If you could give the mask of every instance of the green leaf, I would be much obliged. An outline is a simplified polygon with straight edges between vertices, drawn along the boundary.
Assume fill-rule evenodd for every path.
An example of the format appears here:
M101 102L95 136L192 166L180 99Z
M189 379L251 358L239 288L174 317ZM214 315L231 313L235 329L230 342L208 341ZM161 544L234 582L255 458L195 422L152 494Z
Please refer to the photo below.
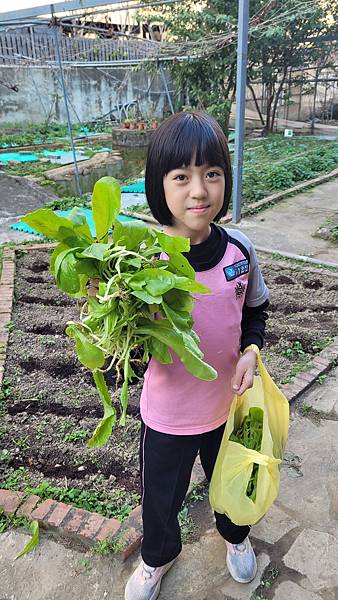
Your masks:
M147 269L143 269L128 280L128 285L135 290L141 290L143 289L153 296L160 296L174 287L176 283L176 277L171 273L162 269L154 268Z
M182 275L190 279L195 280L195 272L193 268L190 264L186 257L181 254L171 254L168 262L170 270L176 274L178 272Z
M163 364L173 364L173 359L167 347L164 343L159 340L155 338L148 339L149 351L154 357L159 362Z
M15 560L16 560L24 555L30 551L39 544L39 525L38 521L35 520L30 523L30 528L32 532L32 536L28 543L26 544L24 548L15 558Z
M79 259L76 265L76 269L77 273L87 275L89 279L90 278L97 278L99 274L97 267L97 264L94 259L84 258L80 260Z
M76 231L79 235L83 235L90 241L94 241L93 237L91 233L90 228L87 222L85 213L81 207L74 207L68 214L66 218L72 222L75 226Z
M113 242L121 246L125 246L126 249L134 251L139 249L141 243L145 242L148 238L151 242L151 238L149 228L146 224L141 221L132 221L128 222L116 222L114 227L113 238Z
M107 442L111 434L113 426L116 421L116 409L112 405L111 399L107 385L103 373L94 369L93 373L93 377L102 402L104 410L104 416L95 430L92 436L87 442L87 446L95 448L104 446Z
M57 215L50 209L39 209L22 217L22 220L35 230L51 239L62 241L59 237L59 231L60 227L64 227L71 230L69 220L63 217Z
M79 361L86 367L92 370L102 368L105 361L105 357L103 351L95 346L95 344L91 343L81 331L77 328L76 324L70 323L66 329L66 334L71 338L75 339L76 345L76 350Z
M74 252L79 249L68 248L57 255L55 259L54 268L54 275L58 286L64 291L70 294L74 294L80 291L81 287L80 277L76 269L78 261L74 256Z
M193 320L189 312L173 310L166 302L163 302L162 305L165 315L175 328L176 327L179 331L185 330L189 330L190 331L193 325Z
M53 251L51 255L50 262L50 272L51 272L54 277L55 275L55 263L57 256L69 248L68 247L67 245L63 243L59 243Z
M181 277L177 276L175 280L175 288L190 292L191 293L203 293L210 294L211 290L203 284L196 281L192 281L192 280L185 277Z
M156 320L140 326L138 329L138 333L152 336L158 339L166 345L173 349L189 372L195 376L203 380L213 380L217 378L217 373L215 369L206 363L190 349L190 346L194 347L195 344L193 340L189 345L186 345L188 334L183 342L183 335L178 333L167 320L162 319L160 320Z
M156 234L159 243L163 251L169 255L184 252L188 252L190 249L190 240L187 238L179 236L170 236L160 231L156 230Z
M107 244L109 230L115 222L120 211L121 201L121 193L119 184L113 177L103 177L96 182L94 186L92 198L92 209L94 222L95 224L97 240Z
M82 256L88 258L92 258L96 259L100 261L104 261L104 255L106 251L110 248L110 244L96 243L94 243L81 252L80 256Z
M150 305L153 304L160 304L162 301L162 296L156 296L156 297L148 293L147 291L143 290L135 290L131 292L132 295L138 298L144 302Z
M165 294L164 299L167 304L174 310L180 310L191 313L192 312L194 300L190 293L184 290L172 289Z

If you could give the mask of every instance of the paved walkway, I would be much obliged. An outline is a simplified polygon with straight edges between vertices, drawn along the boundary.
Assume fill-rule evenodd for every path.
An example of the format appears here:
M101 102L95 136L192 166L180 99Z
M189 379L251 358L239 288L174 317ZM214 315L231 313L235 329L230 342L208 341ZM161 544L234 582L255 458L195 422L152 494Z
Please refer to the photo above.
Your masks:
M290 432L285 460L281 470L281 489L278 499L265 518L252 529L252 539L258 558L259 571L256 578L250 585L241 585L232 581L226 569L224 543L214 528L212 515L207 499L201 506L196 520L203 533L198 541L184 546L182 555L163 581L160 600L261 600L337 600L338 593L338 367L320 385L316 384L302 395L292 409ZM136 553L124 564L65 547L44 533L40 544L34 551L16 561L12 560L28 540L28 536L18 531L10 531L0 535L0 562L1 600L122 600L125 582L140 558Z
M313 237L318 229L329 221L338 221L338 177L309 190L279 202L254 216L244 218L238 226L239 229L249 237L255 246L268 248L275 252L289 252L314 258L325 261L338 263L338 244L318 237ZM228 227L238 227L229 223Z

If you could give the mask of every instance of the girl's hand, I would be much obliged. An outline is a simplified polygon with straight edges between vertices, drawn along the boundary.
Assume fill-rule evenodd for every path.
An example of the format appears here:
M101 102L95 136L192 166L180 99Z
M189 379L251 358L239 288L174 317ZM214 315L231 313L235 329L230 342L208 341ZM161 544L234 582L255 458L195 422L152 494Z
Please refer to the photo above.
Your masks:
M235 374L232 380L232 390L234 394L241 395L248 389L252 387L253 383L256 366L256 353L253 351L249 351L242 355L237 364Z
M97 278L91 278L87 286L87 290L88 296L96 297L97 294L99 290L99 279Z

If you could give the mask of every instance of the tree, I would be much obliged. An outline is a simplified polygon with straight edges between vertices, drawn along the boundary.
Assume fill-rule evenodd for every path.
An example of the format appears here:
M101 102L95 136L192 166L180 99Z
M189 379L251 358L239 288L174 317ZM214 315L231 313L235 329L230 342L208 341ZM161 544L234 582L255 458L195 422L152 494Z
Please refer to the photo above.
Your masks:
M279 100L286 83L292 74L292 70L302 69L307 66L317 67L317 71L324 66L328 66L336 44L329 44L316 39L337 32L337 20L334 16L334 11L338 17L337 8L331 8L326 2L322 3L309 1L289 0L285 3L278 1L271 15L272 22L267 27L252 33L250 39L247 83L252 95L265 132L267 133L273 130ZM252 81L261 81L266 91L266 106L264 115L260 108ZM293 84L307 82L303 72L299 71L292 79Z
M238 2L233 0L207 0L197 3L192 0L185 0L180 4L155 10L147 9L147 19L154 19L165 27L167 44L164 45L164 53L173 57L167 64L172 76L179 101L177 107L188 103L190 107L208 110L220 121L226 131L231 107L236 89L237 32ZM248 82L260 118L266 132L272 131L279 99L291 70L308 65L318 65L328 61L328 55L333 48L324 43L316 43L317 38L337 31L338 15L337 3L330 4L327 0L273 0L269 2L262 0L250 0L250 31L248 57ZM253 84L258 79L264 84L267 93L266 114L261 111ZM298 81L304 76L296 76ZM306 41L312 37L315 41Z

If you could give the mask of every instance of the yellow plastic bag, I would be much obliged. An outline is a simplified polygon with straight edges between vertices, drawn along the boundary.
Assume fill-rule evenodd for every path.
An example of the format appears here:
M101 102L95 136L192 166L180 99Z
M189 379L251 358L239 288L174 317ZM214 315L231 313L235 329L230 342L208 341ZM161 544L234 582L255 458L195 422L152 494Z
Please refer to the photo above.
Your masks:
M241 396L234 396L210 485L209 498L212 507L217 513L225 514L237 525L256 524L265 514L278 495L280 477L279 468L287 438L289 421L289 405L287 399L274 383L263 364L258 348L254 346L257 356L257 364L259 375L254 377L254 385ZM263 411L263 430L261 448L260 452L246 448L240 444L228 439L233 431L237 431L244 418L248 414L251 407L260 407ZM247 488L252 471L254 462L259 465L258 473L256 501L252 501L246 494Z

